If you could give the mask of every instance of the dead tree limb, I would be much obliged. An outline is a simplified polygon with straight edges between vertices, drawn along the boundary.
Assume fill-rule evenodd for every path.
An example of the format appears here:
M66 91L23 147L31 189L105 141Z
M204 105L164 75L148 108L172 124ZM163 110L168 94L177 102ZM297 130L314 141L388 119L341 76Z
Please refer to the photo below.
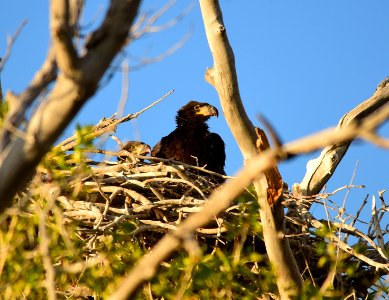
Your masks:
M321 152L320 156L312 160L307 163L307 171L300 185L301 193L306 196L318 194L323 187L328 181L336 169L338 165L346 153L352 141L348 141L340 144L335 144L328 146ZM387 78L380 83L372 96L368 99L344 115L339 122L337 128L339 129L350 125L351 124L358 124L365 118L375 112L389 101L389 79Z
M47 87L50 83L56 79L57 73L57 67L53 49L50 49L48 54L41 68L35 75L29 86L19 95L16 95L11 92L7 92L6 99L8 104L9 110L5 117L4 123L11 128L18 128L24 119L26 112L31 106L36 99ZM3 129L0 133L0 151L2 151L10 144L12 131Z
M27 24L27 20L24 20L19 26L14 34L10 37L8 37L7 44L7 48L5 53L1 59L0 60L0 74L3 69L11 54L12 50L12 48L15 42L20 34L22 30L26 25Z
M79 57L72 44L71 34L72 30L69 26L69 3L64 0L51 2L51 32L56 61L60 69L55 86L47 98L34 113L27 126L25 136L14 137L1 154L0 159L0 175L2 179L0 183L0 212L10 205L11 201L17 190L25 184L31 177L37 164L70 121L92 95L96 92L99 82L114 58L126 43L132 24L137 14L140 0L112 1L102 24L91 36L86 46L86 53Z

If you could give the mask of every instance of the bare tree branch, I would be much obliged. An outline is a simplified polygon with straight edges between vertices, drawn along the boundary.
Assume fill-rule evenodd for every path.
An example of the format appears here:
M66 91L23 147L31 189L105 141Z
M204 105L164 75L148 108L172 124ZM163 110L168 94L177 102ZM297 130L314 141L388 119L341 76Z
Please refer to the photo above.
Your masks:
M183 47L190 37L192 33L193 32L189 31L176 43L170 47L170 48L156 56L152 57L147 57L135 58L137 61L137 63L130 66L131 70L138 70L146 66L147 65L158 62L163 60L167 57L172 55L173 54L178 50ZM133 55L130 57L134 57Z
M27 23L27 20L24 20L21 24L17 29L15 33L10 37L8 39L8 43L7 47L6 52L0 61L0 74L3 69L9 57L10 57L13 45L24 27Z
M86 137L89 138L95 138L105 133L112 132L116 130L117 125L128 121L135 118L163 100L174 92L174 90L171 90L160 98L141 110L133 114L131 113L124 117L117 119L114 116L108 119L104 119L99 124L95 126L95 130ZM71 149L77 144L75 135L69 138L68 138L57 145L56 144L56 148L60 148L63 152Z
M50 17L51 23L51 34L53 42L54 52L55 53L58 66L65 77L73 78L75 80L79 80L80 72L80 60L73 44L73 29L70 23L70 5L68 0L58 0L56 1L51 1Z
M83 57L77 58L71 47L67 30L69 30L69 11L67 5L63 1L55 2L51 5L51 16L52 32L55 54L62 72L58 77L56 83L46 101L42 103L32 117L25 132L30 138L26 140L16 136L3 152L0 161L0 175L2 179L0 185L0 211L7 207L18 189L25 184L32 175L35 167L69 122L92 95L96 92L99 82L115 56L124 46L141 0L130 0L124 1L112 0L102 25L93 33L87 47L87 51Z
M138 39L149 33L154 33L159 32L165 30L174 26L178 23L193 9L194 5L190 4L187 8L175 17L160 25L155 25L164 15L176 2L176 0L170 0L164 5L159 9L151 15L147 14L141 15L138 20L134 25L132 29L130 34L129 41L134 39Z
M229 43L218 0L200 0L200 4L208 41L214 62L214 66L206 71L206 78L209 83L214 86L218 93L226 120L236 140L245 159L246 160L258 155L256 145L257 136L254 128L246 113L240 96L233 51ZM267 200L269 185L264 175L256 179L254 183L260 207L261 222L263 226L263 233L267 251L270 260L274 267L277 280L277 284L281 297L287 298L291 295L296 295L302 286L302 280L296 263L289 246L287 239L281 239L279 229L282 228L283 220L283 212L280 205L273 206L274 214Z
M3 123L12 128L18 128L21 123L24 119L25 114L27 110L42 92L57 76L57 67L53 49L50 49L48 54L40 70L35 75L28 88L19 95L15 95L8 91L6 98L9 108L9 110ZM11 134L10 130L4 127L0 133L0 151L2 151L10 144Z
M57 76L57 66L54 49L51 47L45 60L40 70L35 75L28 88L20 95L15 95L10 92L7 95L7 99L9 111L4 122L6 130L0 131L0 151L2 151L10 142L11 135L20 125L25 115L27 110L37 98ZM70 15L68 11L67 18L68 18L67 25L68 31L73 33L75 32L74 28L77 27L78 22L82 8L83 0L73 0L66 4L62 3L61 5L69 5ZM16 33L13 38L16 39Z
M330 145L323 150L318 158L311 160L307 163L307 171L300 185L301 193L304 195L311 195L318 194L323 187L328 181L336 169L338 165L346 153L351 143L351 141L344 142L346 143ZM373 113L386 104L389 100L389 79L387 78L379 84L374 94L368 99L343 116L339 122L338 127L339 129L354 123L358 123L368 116Z
M122 87L121 96L118 104L117 111L117 115L122 118L124 111L126 103L127 105L129 90L129 64L128 59L125 59L122 63Z

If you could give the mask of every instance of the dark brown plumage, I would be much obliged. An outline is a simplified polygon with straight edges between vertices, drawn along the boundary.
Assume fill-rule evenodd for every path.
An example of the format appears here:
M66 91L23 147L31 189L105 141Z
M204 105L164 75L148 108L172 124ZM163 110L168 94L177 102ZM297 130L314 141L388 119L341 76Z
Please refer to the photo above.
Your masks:
M144 156L150 153L152 151L151 150L150 146L142 142L136 141L129 141L123 146L122 150L125 150L135 155L140 155ZM122 161L127 159L126 158L129 156L121 156L121 155L117 157L118 161Z
M209 132L206 122L210 117L214 116L218 117L218 110L213 106L207 103L203 103L194 101L190 101L177 112L176 118L177 128L167 136L163 137L159 143L152 149L151 156L177 160L187 164L203 167L207 169L221 174L225 174L224 169L226 155L225 154L225 144L218 134Z

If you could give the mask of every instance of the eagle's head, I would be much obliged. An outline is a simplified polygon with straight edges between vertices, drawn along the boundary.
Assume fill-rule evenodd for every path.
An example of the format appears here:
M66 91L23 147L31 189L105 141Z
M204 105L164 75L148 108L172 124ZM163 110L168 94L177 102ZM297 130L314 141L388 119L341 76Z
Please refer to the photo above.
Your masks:
M145 155L150 153L151 151L151 150L150 146L142 142L136 141L130 141L126 143L122 150L126 150L131 153L137 155Z
M177 124L178 126L193 125L201 124L206 122L210 117L214 116L218 117L218 112L217 108L207 103L200 102L194 101L190 101L178 111L176 118Z
M145 156L151 153L151 149L150 146L142 142L136 141L128 141L121 150L125 150L131 153L131 154ZM118 156L118 160L125 160L127 156Z

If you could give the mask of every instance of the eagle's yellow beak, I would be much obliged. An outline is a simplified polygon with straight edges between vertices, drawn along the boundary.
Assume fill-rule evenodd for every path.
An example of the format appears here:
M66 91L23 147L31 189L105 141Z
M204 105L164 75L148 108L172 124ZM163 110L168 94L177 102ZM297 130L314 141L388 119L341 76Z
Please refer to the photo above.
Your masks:
M218 117L218 111L215 107L210 105L205 105L207 106L202 106L196 109L196 113L194 113L198 115L209 116L214 116Z

